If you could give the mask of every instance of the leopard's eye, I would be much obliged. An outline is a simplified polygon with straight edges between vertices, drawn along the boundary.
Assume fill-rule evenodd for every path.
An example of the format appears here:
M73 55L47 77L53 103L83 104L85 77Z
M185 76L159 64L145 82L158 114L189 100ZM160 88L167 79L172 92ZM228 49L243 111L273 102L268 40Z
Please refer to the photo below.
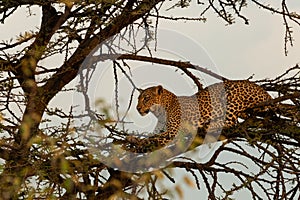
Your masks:
M145 96L143 100L144 104L145 103L150 100L150 96Z

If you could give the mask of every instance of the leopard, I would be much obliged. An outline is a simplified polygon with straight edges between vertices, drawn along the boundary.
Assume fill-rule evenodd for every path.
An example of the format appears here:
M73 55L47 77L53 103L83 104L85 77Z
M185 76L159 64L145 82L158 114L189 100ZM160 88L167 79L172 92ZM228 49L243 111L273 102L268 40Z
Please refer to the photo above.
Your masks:
M137 153L143 153L152 152L166 146L175 138L184 122L188 122L192 127L204 129L210 132L219 132L224 128L229 128L235 125L240 117L245 118L245 110L252 108L263 102L266 102L272 99L269 93L260 86L253 82L248 80L226 80L222 82L215 83L204 88L198 91L194 94L190 96L177 96L173 93L160 85L154 86L139 90L138 102L136 108L141 117L151 113L159 120L155 129L157 133L147 138L140 138L133 136L127 136L127 143L122 145L124 149Z

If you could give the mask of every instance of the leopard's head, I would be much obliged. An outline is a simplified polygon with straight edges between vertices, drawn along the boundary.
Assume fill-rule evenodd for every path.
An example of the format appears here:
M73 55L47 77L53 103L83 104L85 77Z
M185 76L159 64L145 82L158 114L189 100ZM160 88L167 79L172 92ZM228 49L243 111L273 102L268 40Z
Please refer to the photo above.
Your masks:
M143 116L149 113L150 111L154 113L158 111L156 110L159 109L161 104L161 98L163 91L164 90L162 86L159 85L159 86L150 87L144 90L140 90L140 94L138 98L138 102L137 107L136 107L139 113Z

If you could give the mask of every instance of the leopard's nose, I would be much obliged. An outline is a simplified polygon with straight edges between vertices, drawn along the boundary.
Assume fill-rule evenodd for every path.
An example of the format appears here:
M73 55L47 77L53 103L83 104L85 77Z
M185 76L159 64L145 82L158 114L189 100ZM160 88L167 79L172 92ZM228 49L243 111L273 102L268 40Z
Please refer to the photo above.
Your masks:
M140 114L141 115L143 116L149 113L150 110L148 109L143 108L143 107L138 105L136 108L137 110Z

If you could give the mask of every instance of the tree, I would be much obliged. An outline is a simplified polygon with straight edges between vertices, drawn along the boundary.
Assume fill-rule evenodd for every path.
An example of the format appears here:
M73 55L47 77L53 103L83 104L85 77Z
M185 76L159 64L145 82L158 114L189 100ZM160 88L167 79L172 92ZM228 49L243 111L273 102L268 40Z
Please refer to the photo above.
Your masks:
M277 92L278 98L265 104L272 104L290 99L289 106L275 109L276 117L272 113L263 118L259 117L258 113L249 111L249 118L223 134L227 137L227 141L222 143L207 162L201 163L190 160L173 161L162 169L143 173L127 172L116 169L95 158L87 143L94 145L92 140L83 142L81 134L92 128L91 124L96 122L109 133L110 139L124 136L129 132L116 125L122 124L122 119L109 118L110 110L104 106L101 113L91 109L87 95L88 81L101 61L112 61L114 79L110 81L118 85L117 70L125 74L135 88L134 82L130 74L131 61L150 62L173 66L183 71L201 89L202 85L191 70L194 69L219 76L191 63L150 56L154 53L149 46L151 41L156 41L158 20L205 20L205 15L208 10L212 10L228 24L232 24L237 19L242 19L247 25L248 19L243 14L244 9L251 3L271 12L282 16L285 28L285 53L289 44L293 44L292 33L290 23L300 24L300 14L289 11L286 1L282 0L280 8L254 1L198 1L199 7L203 12L199 18L175 17L163 13L162 8L177 9L189 7L191 1L166 2L158 0L144 1L101 1L95 0L87 1L51 0L47 1L33 0L7 1L0 1L1 22L5 23L18 9L26 9L30 14L33 8L41 12L41 24L36 30L26 30L18 37L1 43L0 65L1 73L0 128L1 132L0 155L1 159L0 192L2 199L16 199L20 198L37 199L49 198L70 199L107 199L117 197L128 199L141 199L146 196L150 199L164 199L165 193L157 185L161 176L175 182L169 169L185 169L195 180L185 179L188 184L195 184L201 190L207 190L210 199L229 199L234 192L245 189L249 191L254 200L264 197L271 199L292 199L300 196L299 161L299 143L300 139L299 116L300 109L299 80L300 69L297 65L275 79L258 81L266 90ZM62 93L67 93L74 90L81 91L86 99L86 113L75 113L72 105L67 113L58 107L52 107L51 102ZM224 153L239 155L238 160L222 162L217 159ZM229 186L222 185L221 174L231 175L237 179ZM242 162L243 157L257 167L254 172L248 173L242 170L248 168ZM61 59L61 65L52 67L46 64L48 59L57 56ZM86 117L92 118L94 121L83 121L80 125L72 123ZM137 45L138 35L143 33L141 44ZM71 83L79 77L80 82L75 86ZM180 193L181 187L174 187ZM120 90L116 87L116 97ZM100 141L107 141L105 137ZM118 110L118 101L115 109Z

